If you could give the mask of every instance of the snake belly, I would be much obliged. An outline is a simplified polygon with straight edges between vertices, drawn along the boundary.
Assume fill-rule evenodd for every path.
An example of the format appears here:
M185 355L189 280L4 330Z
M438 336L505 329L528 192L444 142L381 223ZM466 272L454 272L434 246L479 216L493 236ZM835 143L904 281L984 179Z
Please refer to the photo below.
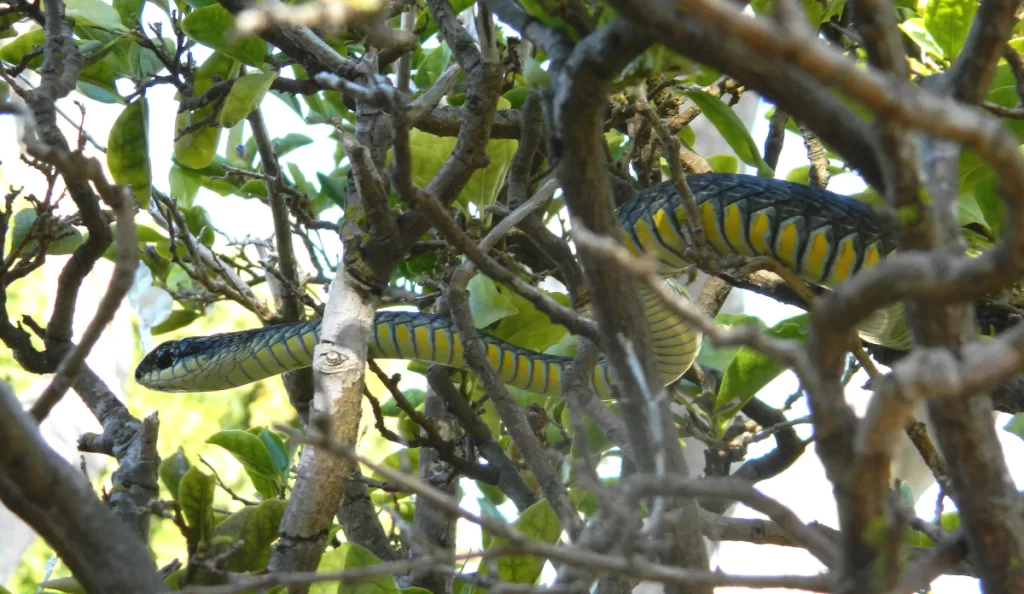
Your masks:
M711 247L720 254L772 257L788 267L805 281L829 288L874 265L896 250L895 233L863 203L828 191L781 180L734 174L704 174L687 177L696 200L699 222ZM172 392L201 392L229 389L311 365L314 346L319 342L320 320L314 320L166 342L155 348L137 365L136 382L153 390ZM689 266L684 258L686 213L673 183L664 181L643 191L618 209L625 244L634 254L656 254L662 275L669 278ZM376 312L369 352L374 358L413 360L466 369L461 342L450 319L433 314L399 311ZM491 365L507 385L540 394L560 396L562 378L573 359L525 349L480 332ZM666 385L682 376L695 360L701 343L701 333L669 310L653 292L641 285L639 289L651 331L659 375ZM877 311L858 328L861 337L870 342L902 350L910 349L910 339L901 304ZM596 365L591 383L600 398L610 397L613 378L605 361ZM684 295L670 280L669 285Z

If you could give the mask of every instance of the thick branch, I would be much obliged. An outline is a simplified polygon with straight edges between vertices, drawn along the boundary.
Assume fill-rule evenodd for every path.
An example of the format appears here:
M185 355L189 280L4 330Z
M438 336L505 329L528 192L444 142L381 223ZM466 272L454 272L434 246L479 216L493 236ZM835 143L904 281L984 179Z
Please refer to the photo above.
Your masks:
M78 469L67 463L45 443L33 421L23 410L8 386L0 381L0 500L47 540L86 590L97 592L164 592L166 587L156 570L144 541L126 526L97 498L88 482Z

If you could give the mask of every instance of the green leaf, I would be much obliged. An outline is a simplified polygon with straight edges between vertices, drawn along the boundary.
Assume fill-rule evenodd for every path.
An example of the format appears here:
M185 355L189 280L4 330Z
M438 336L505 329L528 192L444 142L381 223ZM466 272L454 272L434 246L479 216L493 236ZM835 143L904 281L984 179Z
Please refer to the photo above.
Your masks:
M41 49L45 41L45 30L40 28L26 32L12 41L0 47L0 59L14 65L18 65L24 57L32 53L37 45ZM43 59L42 52L39 55L31 59L27 64L28 68L34 69L38 68L42 65Z
M487 167L475 171L458 197L457 202L464 207L473 203L481 213L486 207L494 204L496 200L500 189L504 182L513 156L518 146L518 140L492 140L488 142L486 150L489 161ZM491 217L489 213L480 216L485 225L489 224Z
M37 245L35 241L25 242L28 236L38 218L38 214L34 208L28 208L18 211L13 217L11 233L11 248L12 252L20 247L23 255L30 251Z
M758 169L758 176L772 177L774 173L761 156L757 145L741 120L726 104L706 92L694 89L684 92L701 110L743 162Z
M495 506L499 506L509 499L507 495L499 488L495 486L489 485L480 481L475 481L475 483L487 502Z
M320 195L327 196L330 201L337 206L344 209L347 203L347 185L348 187L347 177L334 177L318 172L317 177L320 184Z
M218 3L214 3L206 7L197 9L185 17L182 22L184 32L200 43L225 54L245 64L259 68L263 65L266 53L266 42L258 37L249 36L235 40L233 30L235 19L230 12Z
M754 349L743 347L738 351L726 370L714 406L714 415L719 429L724 428L736 413L752 399L757 392L785 370L784 366ZM803 339L806 335L809 317L806 313L782 321L766 331L767 335L777 338L792 339Z
M1024 439L1024 413L1019 413L1014 415L1003 428L1004 430L1013 434L1022 439Z
M1003 221L1005 214L1005 205L998 189L998 180L994 175L977 184L972 192L979 208L982 213L987 227L990 231L992 241L1001 236Z
M180 506L185 522L198 542L207 544L212 535L214 525L213 514L213 503L215 488L215 482L212 476L204 473L197 467L191 466L186 470L179 483L177 500Z
M415 474L418 468L419 458L420 453L419 449L402 449L387 456L379 464L401 472L406 472ZM374 472L372 476L373 480L384 481L388 480L384 476Z
M923 18L912 18L906 20L899 24L900 29L917 45L920 47L923 53L929 55L938 60L945 60L945 54L943 49L936 41L926 26Z
M422 405L425 401L426 394L423 390L416 388L412 388L401 391L406 399L414 409ZM383 416L395 418L399 416L402 412L395 399L392 397L381 405L381 412Z
M277 148L277 154L279 158L299 148L313 143L313 139L305 135L297 133L290 133L283 137L275 139L274 142Z
M291 454L283 439L276 433L264 427L257 435L263 442L271 456L275 470L282 478L289 465Z
M523 66L523 76L526 83L533 88L545 88L550 86L551 80L550 74L543 69L541 62L536 59L531 57L526 60Z
M39 587L46 590L50 590L72 594L88 594L86 589L73 577L63 577L44 581L39 584ZM1 588L0 588L0 592L7 592Z
M240 572L251 572L265 569L269 559L271 543L277 539L279 526L288 502L278 499L270 499L253 506L248 506L232 514L217 525L213 532L212 545L203 556L207 558L216 557L223 560L222 568L227 571ZM222 556L233 548L234 552L226 557ZM239 548L238 542L243 543Z
M300 100L292 94L272 90L268 92L279 99L289 107L294 113L300 117L304 117L303 116Z
M703 340L697 361L701 366L713 368L723 372L729 367L740 347L732 347L718 348L711 345L709 340ZM722 328L730 328L744 324L755 325L764 330L766 324L757 317L740 314L721 313L716 316L715 321L716 325Z
M503 286L499 286L498 290L511 304L517 310L516 314L502 319L491 333L495 336L521 347L542 352L561 341L569 332L564 326L552 322L546 314L540 311L528 300ZM567 294L546 292L547 295L564 306L568 306L570 302Z
M202 312L189 309L176 309L171 311L167 319L151 329L151 335L156 336L174 331L186 327L203 316Z
M258 72L245 75L235 81L227 97L219 114L219 121L221 126L228 128L234 127L258 107L277 76L276 72L262 73Z
M67 17L74 20L77 25L90 25L98 28L112 31L125 32L129 30L121 21L121 16L114 7L100 0L65 0L65 13Z
M436 174L454 149L457 139L453 137L439 137L413 128L409 133L410 137L409 142L412 161L412 174L413 182L419 187L425 187Z
M202 185L202 180L200 175L194 170L182 167L173 163L168 173L170 190L170 197L175 200L178 205L185 207L191 207L198 192Z
M992 230L990 229L986 220L985 214L978 202L975 193L973 191L960 195L957 202L958 208L958 222L961 227L965 227L971 225L979 227L991 234Z
M55 218L47 216L35 232L37 234L41 232L51 239L46 247L46 253L52 255L65 255L73 253L85 241L81 232L73 226L59 223ZM25 255L38 248L38 242L34 239L25 240L36 225L38 214L34 208L27 208L17 212L13 218L11 226L11 250L21 248L20 254ZM58 237L52 238L57 226L59 226Z
M923 17L925 26L949 60L955 59L959 54L965 42L978 6L976 0L929 0L926 5Z
M695 133L691 126L687 125L680 130L676 137L688 147L692 148L696 140Z
M179 137L174 143L174 160L182 166L192 169L202 169L210 165L214 160L222 129L213 122L206 123L211 116L212 106L208 105L194 111L177 114L175 129ZM227 80L237 75L241 65L224 53L215 52L196 70L194 82L194 92L197 97L206 92L213 84L214 79ZM188 133L180 134L188 128Z
M532 505L523 512L513 525L518 530L531 539L549 543L557 542L562 530L561 525L557 516L545 498ZM540 575L545 562L543 558L532 556L511 555L498 558L497 562L498 570L498 579L505 582L521 584L534 584ZM509 543L506 538L493 537L487 549L496 548ZM480 570L485 569L482 564Z
M58 238L50 242L47 248L47 254L54 255L67 255L72 253L85 242L83 235L76 227L68 225L62 229Z
M720 173L739 173L739 161L735 156L722 154L724 155L715 155L706 159L714 171Z
M144 48L137 43L131 43L128 47L128 63L130 64L133 75L138 78L147 78L152 76L164 69L164 65L160 60L156 53L148 48ZM175 44L174 40L167 38L161 38L155 41L162 43L168 52L172 55L175 53Z
M520 86L512 89L505 93L503 96L509 103L512 109L520 109L524 103L531 90L528 86Z
M518 145L516 140L491 140L487 146L487 154L490 160L489 165L485 168L476 170L458 197L457 202L468 214L467 205L474 204L480 210L494 203L498 192L504 181L512 157ZM412 157L413 181L418 187L426 187L437 173L454 149L457 139L453 137L439 137L413 128L410 132L410 152Z
M121 23L126 27L130 29L135 27L140 24L140 19L145 2L145 0L112 0L112 5L119 15Z
M152 176L148 137L148 103L145 97L139 97L122 111L112 127L108 137L107 163L112 177L116 183L129 186L135 194L136 199L145 209L149 205Z
M280 491L280 483L273 459L266 445L261 438L245 431L237 430L224 430L213 435L205 442L224 448L243 466L257 491L265 498L273 498L278 496Z
M434 83L447 66L451 58L451 50L447 43L442 43L425 54L420 62L416 65L416 70L411 79L419 90L429 89Z
M24 15L19 12L12 12L5 15L0 15L0 39L5 39L17 37L18 33L14 28L15 24L24 20Z
M503 318L516 314L519 310L512 304L510 300L499 292L494 282L484 274L477 274L469 283L467 288L469 292L469 303L474 325L478 328L485 328Z
M380 564L380 560L371 552L361 545L346 542L322 556L316 573L323 573L355 570L359 568L371 567ZM342 584L338 582L322 582L311 584L309 592L313 594L399 594L399 587L394 577L389 574L384 574L366 580L347 584Z
M211 248L213 241L213 234L212 232L213 224L206 209L201 206L195 205L190 207L181 209L185 219L188 230L194 235L200 238L201 243Z

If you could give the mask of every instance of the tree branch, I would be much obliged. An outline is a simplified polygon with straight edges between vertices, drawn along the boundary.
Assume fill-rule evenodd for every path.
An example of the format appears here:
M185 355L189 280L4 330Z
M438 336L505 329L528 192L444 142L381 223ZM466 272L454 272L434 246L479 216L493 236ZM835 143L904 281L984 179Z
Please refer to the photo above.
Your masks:
M95 496L90 485L80 471L67 463L45 443L32 419L24 412L7 384L0 381L0 500L42 536L68 566L80 584L88 591L103 592L137 592L150 593L165 592L166 586L156 571L144 541L126 526Z

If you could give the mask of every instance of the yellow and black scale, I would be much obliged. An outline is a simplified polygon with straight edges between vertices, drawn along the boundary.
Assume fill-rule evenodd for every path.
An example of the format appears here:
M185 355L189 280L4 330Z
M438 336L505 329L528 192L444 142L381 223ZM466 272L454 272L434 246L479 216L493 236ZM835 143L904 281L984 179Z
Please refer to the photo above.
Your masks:
M801 184L746 175L706 174L687 178L696 200L701 225L711 246L721 254L774 257L807 282L829 288L878 263L896 249L895 230L858 200ZM230 333L182 339L161 344L142 360L135 371L138 383L159 391L211 391L231 388L311 365L313 348L319 342L320 320L314 320ZM625 243L635 253L655 253L661 264L660 274L669 278L688 266L683 258L685 211L673 183L665 182L642 191L618 210ZM415 360L465 369L462 347L451 319L419 312L381 311L376 314L369 352L374 358ZM506 384L540 394L560 396L563 372L573 359L526 350L483 333L489 361ZM639 288L652 333L659 371L666 385L677 379L689 368L699 351L702 335L667 309L651 291ZM911 345L902 306L897 304L877 312L857 329L866 341L906 351ZM592 386L600 397L610 396L610 371L603 361L595 369Z

